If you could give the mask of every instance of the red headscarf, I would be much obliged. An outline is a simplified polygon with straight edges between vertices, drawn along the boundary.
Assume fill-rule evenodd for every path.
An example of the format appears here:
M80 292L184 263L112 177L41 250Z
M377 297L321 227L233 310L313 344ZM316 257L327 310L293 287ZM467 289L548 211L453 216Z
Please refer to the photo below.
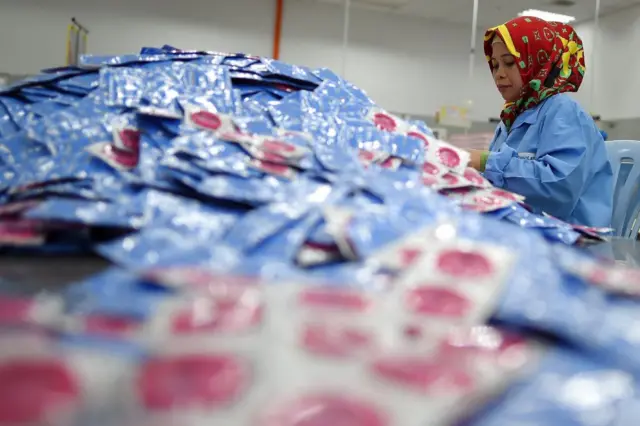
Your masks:
M581 39L571 26L555 22L550 22L537 18L524 16L512 20L503 25L489 29L485 34L484 45L485 53L491 67L492 43L494 36L499 37L505 44L510 53L515 57L524 85L518 101L506 103L501 114L502 120L508 131L517 117L524 111L537 105L546 99L556 94L566 92L577 92L582 82L585 71L584 52Z

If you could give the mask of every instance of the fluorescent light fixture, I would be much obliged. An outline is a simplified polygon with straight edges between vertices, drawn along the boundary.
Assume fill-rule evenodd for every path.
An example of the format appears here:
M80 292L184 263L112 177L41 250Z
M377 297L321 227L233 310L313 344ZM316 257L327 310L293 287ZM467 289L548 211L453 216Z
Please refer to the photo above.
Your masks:
M576 17L544 11L530 9L519 13L519 16L527 16L536 17L548 21L554 21L564 23L569 23L575 21Z

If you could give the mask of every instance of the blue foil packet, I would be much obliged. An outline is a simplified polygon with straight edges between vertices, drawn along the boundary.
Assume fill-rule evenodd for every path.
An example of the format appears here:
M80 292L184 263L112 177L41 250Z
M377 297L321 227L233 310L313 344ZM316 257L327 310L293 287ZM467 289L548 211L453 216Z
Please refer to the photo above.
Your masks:
M27 103L24 101L14 97L8 96L0 96L0 101L4 106L11 120L15 125L18 129L22 129L25 125L26 115L27 114L26 109Z
M200 266L227 270L233 268L241 262L242 258L235 248L224 245L220 240L202 241L191 238L175 228L155 227L148 227L135 234L113 241L96 246L95 250L104 257L121 266L133 271L141 271L160 266Z
M123 55L108 55L104 56L94 55L81 55L79 63L81 68L86 69L91 69L100 68L106 66L122 66L138 64L153 63L172 61L187 61L197 59L202 55L197 53L185 52L178 52L174 54L170 54L166 53L155 54Z
M64 197L79 201L100 201L104 199L103 194L93 188L93 182L90 180L76 180L68 181L62 180L60 181L49 181L41 184L12 191L9 194L11 200L17 200L40 199L52 196Z
M284 63L276 60L265 58L261 58L260 61L243 67L247 71L253 72L263 77L279 76L288 80L295 84L306 84L314 88L323 81L309 69L307 68Z
M362 127L350 128L350 144L355 148L374 152L380 151L401 159L405 162L411 165L421 164L424 162L425 154L423 145L420 140L403 135L382 131L372 126Z
M57 87L68 92L76 93L81 95L85 95L98 88L100 84L99 74L93 72L87 72L63 79L56 82Z
M144 225L145 219L143 216L136 216L126 211L126 206L114 204L102 201L91 201L72 199L50 198L29 211L24 216L33 219L52 220L70 223L76 223L93 226L137 229Z
M346 230L346 236L360 259L366 259L384 246L400 238L417 230L436 223L438 219L443 215L443 211L438 209L438 204L443 205L442 201L438 203L435 195L425 197L416 191L415 197L407 198L398 196L395 203L387 202L385 204L377 203L368 207L363 204L354 209L357 213L353 215Z
M541 330L570 342L577 347L587 352L611 361L635 373L640 372L640 363L636 355L640 345L628 325L640 321L640 312L637 300L612 294L585 281L562 267L562 262L577 262L580 258L579 254L572 249L560 246L554 247L547 244L524 245L520 246L528 249L527 255L520 258L536 259L535 265L526 266L522 259L519 273L513 276L509 285L505 288L502 301L495 315L495 319L514 325L531 329ZM522 230L514 228L511 236L522 233ZM533 238L530 232L524 232L529 238L533 243Z
M351 83L343 79L332 71L326 68L320 68L312 71L314 75L324 81L331 81L338 84L342 85L347 92L354 98L360 102L373 107L374 103L369 97L364 90L357 87Z
M150 318L158 304L167 299L172 294L165 289L150 285L145 285L138 275L113 266L108 270L77 283L71 285L65 295L66 310L73 314L102 314L131 317L142 319Z
M492 403L478 415L463 424L469 426L527 425L600 426L631 426L636 424L640 410L640 384L635 377L626 371L571 349L560 347L547 349L539 365L505 392L504 396Z
M322 203L332 203L344 198L349 191L349 187L333 187L325 182L314 179L307 179L303 178L289 186L273 203L247 213L229 232L225 239L227 245L246 251L252 250L265 240L290 224L300 220L312 210L317 210ZM313 228L315 223L308 226L307 235ZM291 203L292 199L297 201Z
M182 111L178 103L178 99L181 93L184 93L186 83L185 78L186 70L184 64L176 62L172 62L167 66L164 64L155 64L151 67L145 68L144 83L140 100L140 106L153 107L181 117Z
M213 256L211 251L216 252L216 243L225 235L238 219L243 210L236 207L224 207L207 204L186 198L153 190L141 192L135 203L142 207L144 220L148 224L140 233L126 236L121 239L98 246L97 251L114 262L132 269L138 269L174 261L178 264L187 264L198 261L203 262L208 261ZM236 253L226 254L229 250L220 249L218 253L225 253L224 257L234 257Z
M31 86L42 85L55 82L55 81L67 78L85 73L87 71L76 69L60 69L54 72L45 73L29 77L4 87L0 89L0 94L5 94L18 91L19 90Z
M4 138L10 136L19 131L19 127L17 125L13 120L12 116L0 97L0 137Z
M100 75L99 85L104 93L103 94L104 103L109 106L136 107L140 105L146 83L145 79L147 72L139 68L111 68L107 67L100 70L99 77Z
M357 176L362 174L362 169L353 150L349 149L346 126L334 119L328 119L324 120L316 117L306 117L302 124L302 131L311 135L314 142L312 148L317 159L324 170L331 173L339 173L343 176Z
M580 234L574 230L570 225L551 217L535 214L530 212L522 206L518 204L514 204L505 210L505 215L501 218L524 228L531 228L536 229L550 241L559 242L568 245L573 245L578 239Z

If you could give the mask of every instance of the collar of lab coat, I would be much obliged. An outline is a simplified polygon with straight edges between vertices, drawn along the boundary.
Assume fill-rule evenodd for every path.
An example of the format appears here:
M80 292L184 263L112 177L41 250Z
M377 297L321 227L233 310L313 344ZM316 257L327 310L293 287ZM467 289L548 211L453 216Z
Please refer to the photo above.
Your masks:
M512 131L517 128L524 124L528 124L530 125L536 123L539 115L540 110L542 106L546 101L546 100L539 104L534 107L524 111L517 117L511 129ZM506 127L502 121L500 127L501 131L506 134Z

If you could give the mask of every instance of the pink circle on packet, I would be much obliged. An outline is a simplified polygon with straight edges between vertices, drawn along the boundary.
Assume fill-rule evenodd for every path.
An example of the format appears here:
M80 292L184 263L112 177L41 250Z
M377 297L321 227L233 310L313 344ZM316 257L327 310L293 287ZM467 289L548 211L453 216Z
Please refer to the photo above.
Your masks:
M438 255L437 266L440 271L449 275L460 278L484 278L490 275L494 272L492 264L485 255L476 251L453 249L445 250Z
M133 152L115 147L114 145L108 144L104 146L103 151L104 155L113 160L120 165L128 168L132 168L138 165L138 153Z
M139 148L141 133L139 130L133 129L124 129L119 132L119 138L122 143L123 147L131 151L135 152L139 152Z
M423 145L426 149L429 145L429 142L426 136L426 135L423 134L419 132L413 131L407 133L407 136L414 137L420 139L423 143Z
M440 147L437 152L437 156L444 165L450 168L456 168L461 164L461 160L459 155L454 149L446 147Z
M422 286L409 291L407 298L407 302L411 310L418 314L424 315L446 317L464 317L472 307L470 301L454 291L444 287Z
M503 200L500 199L491 195L483 195L481 196L477 196L473 197L473 199L474 203L480 206L487 207L492 207L499 206L503 204Z
M306 324L302 332L301 341L304 348L313 354L334 357L345 358L372 347L374 338L371 333L363 330L359 330L353 327L343 326L331 324L314 323L316 324Z
M480 213L487 213L487 208L483 206L476 204L465 204L462 206L465 210L474 211Z
M470 168L466 168L464 172L464 177L469 181L474 184L479 185L484 185L485 182L483 178L476 170Z
M282 141L274 140L264 140L262 143L263 148L270 151L279 152L293 152L297 149L293 145Z
M254 139L252 136L246 134L239 130L233 130L231 131L225 131L218 133L217 137L220 139L233 142L239 143L243 142L248 143Z
M313 394L298 398L271 408L258 420L258 426L389 426L388 416L377 407L367 401L345 396L329 394Z
M187 334L197 332L238 332L247 330L261 323L263 310L258 300L242 297L245 293L220 299L203 299L196 301L191 305L180 310L172 320L172 333L177 334Z
M530 357L529 347L526 340L516 333L502 331L486 326L476 326L469 329L461 329L449 335L439 346L437 356L450 362L483 368L482 366L491 366L491 368L509 369L521 367Z
M90 334L113 335L125 335L133 333L139 326L139 322L132 318L120 317L101 315L90 315L84 318L84 331Z
M428 174L429 175L439 175L441 171L439 167L430 162L426 161L423 165L423 169L422 167L423 172Z
M66 412L70 413L78 403L80 395L79 385L65 365L59 362L50 360L16 360L0 364L0 424L5 425L45 425L52 418L56 418L62 413Z
M423 175L422 177L422 181L423 185L429 187L437 185L439 182L438 178L434 177L436 176L427 175Z
M402 164L402 160L400 158L394 157L390 157L386 159L379 165L383 168L388 169L396 169Z
M237 399L246 387L249 381L249 369L238 357L229 355L183 355L179 356L152 359L143 364L137 378L137 388L143 405L146 409L161 411L165 410L189 408L217 408L227 405Z
M406 324L406 325L402 327L402 334L408 339L413 340L417 340L421 339L424 335L422 328L418 325L414 324Z
M498 347L498 351L503 352L514 350L525 350L527 346L527 342L522 336L517 334L513 332L501 332L501 339L500 343Z
M621 277L624 282L631 288L636 290L640 290L640 270L634 269L626 269L621 272L622 277Z
M391 132L396 130L397 124L393 117L383 113L376 113L373 118L374 124L381 130L389 131Z
M283 155L269 151L260 151L258 156L260 160L268 162L272 164L281 165L287 165L287 159Z
M494 189L491 191L492 195L514 201L517 201L517 197L513 194L507 191L502 190L498 189Z
M462 329L448 335L446 339L442 341L438 353L439 356L451 360L457 357L464 356L492 355L497 356L509 351L522 351L527 349L527 342L522 336L512 332L506 332L487 326L476 326L469 329Z
M374 161L375 157L376 156L374 152L366 150L360 149L358 152L358 158L361 160L369 162Z
M31 321L31 310L34 304L33 299L21 298L9 298L0 296L0 325L14 325L27 323Z
M610 282L611 278L611 273L608 268L606 268L601 265L597 265L594 269L589 272L586 277L589 282L599 285L606 286Z
M410 356L390 357L380 359L373 364L373 370L379 377L402 386L422 392L427 392L436 388L446 391L469 390L475 386L472 377L459 366L441 358L435 359L429 359L424 356L417 357Z
M195 124L201 127L212 130L217 130L222 126L222 121L220 117L216 114L208 111L200 110L201 111L193 112L190 116L190 120Z
M275 85L273 86L277 89L289 92L297 91L297 89L292 86L282 83L273 84Z
M299 303L306 307L328 309L337 309L347 311L354 311L361 312L366 310L370 305L370 300L363 295L355 292L328 288L316 288L314 289L306 289L301 292L299 296Z
M450 173L448 173L441 177L448 185L457 185L460 183L460 179L456 176Z
M408 248L404 249L401 249L399 253L401 266L406 267L410 266L419 258L423 251L420 249L415 249Z
M268 161L259 160L255 160L255 164L257 168L266 173L278 176L282 176L286 177L289 175L290 169L287 165L278 164Z

